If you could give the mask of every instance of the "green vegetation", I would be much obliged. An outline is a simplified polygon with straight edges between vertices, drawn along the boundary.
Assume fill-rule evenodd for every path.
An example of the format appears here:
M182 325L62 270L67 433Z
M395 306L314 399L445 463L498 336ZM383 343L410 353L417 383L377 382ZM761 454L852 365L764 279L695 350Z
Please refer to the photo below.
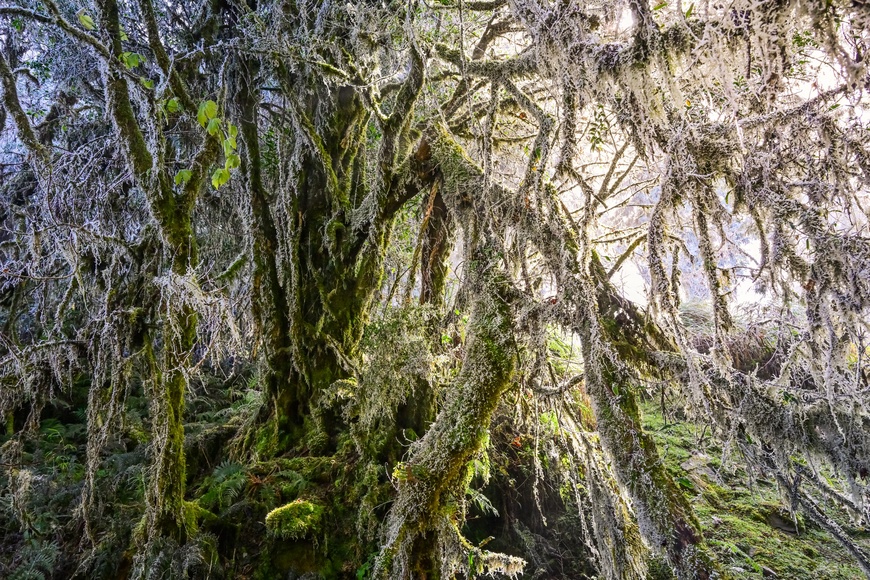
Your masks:
M0 4L0 572L0 578L150 580L397 579L541 578L591 580L709 580L870 576L870 424L867 322L870 316L870 30L865 2L698 2L507 0L235 0L3 0Z
M786 492L763 473L754 472L735 450L725 450L723 464L723 444L711 435L708 428L683 420L665 420L659 407L651 403L643 406L644 425L655 440L666 468L682 489L699 519L708 544L720 563L737 578L779 577L797 580L858 578L863 574L848 552L818 526L807 520L799 511L790 511ZM832 505L831 509L843 527L869 549L870 537L862 526L854 526L848 514Z
M298 539L309 537L317 532L323 512L323 507L305 500L298 499L290 503L273 510L266 516L265 524L270 533L278 537L290 539Z

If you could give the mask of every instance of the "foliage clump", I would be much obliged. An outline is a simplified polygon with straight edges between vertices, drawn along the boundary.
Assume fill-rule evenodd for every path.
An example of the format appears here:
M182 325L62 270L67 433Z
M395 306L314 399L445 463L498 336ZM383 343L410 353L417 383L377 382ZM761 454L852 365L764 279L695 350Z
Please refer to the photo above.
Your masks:
M319 531L324 509L322 505L306 500L299 499L272 510L265 518L266 529L273 535L285 539L295 539L309 538Z

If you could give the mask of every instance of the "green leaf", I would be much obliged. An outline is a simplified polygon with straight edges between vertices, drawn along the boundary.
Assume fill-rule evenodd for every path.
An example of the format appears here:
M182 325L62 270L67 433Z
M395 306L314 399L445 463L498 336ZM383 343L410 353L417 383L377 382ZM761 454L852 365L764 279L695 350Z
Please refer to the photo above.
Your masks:
M668 2L664 1L662 2L661 2L655 6L653 8L654 11L660 10L668 5Z
M229 155L237 148L237 144L235 138L231 137L227 137L223 142L224 154Z
M204 102L200 103L197 115L197 119L200 125L206 127L209 120L215 118L218 110L217 105L214 101L209 100Z
M181 104L177 98L173 97L168 101L166 106L167 110L171 113L178 113L181 109Z
M212 118L208 123L206 129L209 134L213 136L217 135L219 133L221 125L221 118Z
M219 168L213 173L212 178L212 184L215 189L218 189L230 179L230 172L225 168Z
M140 83L147 89L153 89L154 87L154 81L145 77L141 77L140 79Z
M228 130L229 134L233 139L237 137L238 132L238 128L234 125L230 123L228 125Z
M208 119L212 119L216 117L218 112L218 106L213 100L209 100L204 103L205 107L204 108L205 114Z
M129 38L127 34L123 28L121 28L120 31L120 37L122 41L129 41Z
M240 166L240 157L236 154L231 154L226 157L225 165L225 169L230 170L236 168Z
M78 14L78 19L82 26L89 30L93 30L96 28L94 20L90 16L83 12Z
M205 127L208 121L208 119L205 113L205 103L201 103L198 108L197 117L198 123L203 127Z
M692 14L695 6L694 2L693 4L691 4L687 11L686 10L685 16L687 19L691 17Z
M176 185L181 185L185 184L189 181L192 176L192 171L184 169L180 171L175 175L174 180Z
M144 57L138 53L127 51L128 52L123 52L120 58L123 63L127 69L131 69L136 67L145 62Z
M685 477L680 477L675 479L677 483L678 483L680 487L685 488L683 489L693 490L695 486L693 482L689 479Z

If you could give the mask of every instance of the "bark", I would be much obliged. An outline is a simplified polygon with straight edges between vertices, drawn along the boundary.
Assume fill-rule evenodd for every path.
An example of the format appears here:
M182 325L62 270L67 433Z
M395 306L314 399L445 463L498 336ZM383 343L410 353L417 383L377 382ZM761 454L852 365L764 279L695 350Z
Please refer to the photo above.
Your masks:
M699 525L689 504L665 469L653 440L643 429L634 386L625 371L595 347L589 329L585 327L581 335L584 339L584 359L586 363L586 389L592 401L602 446L611 458L617 480L632 498L641 533L652 549L666 555L678 578L683 579L707 579L712 577L714 566L705 548Z
M321 394L336 381L349 378L372 301L382 281L383 263L395 213L420 190L406 153L414 141L407 125L424 79L423 58L413 50L409 75L400 88L390 115L377 116L382 135L378 159L379 185L373 192L368 189L363 152L371 108L357 88L324 84L317 73L310 76L285 70L279 61L274 67L288 104L289 126L280 128L279 170L288 172L272 192L267 191L257 133L257 91L251 86L256 64L248 60L237 99L240 111L240 129L245 147L245 170L250 188L253 229L252 242L256 312L264 345L268 374L265 381L279 436L278 447L286 449L307 435L306 445L319 451L328 450L336 441L338 417L320 403ZM285 219L278 225L272 211L280 210Z
M2 88L2 103L0 121L0 132L5 124L5 111L8 111L16 127L20 139L37 160L44 162L48 161L48 153L39 141L19 100L15 78L4 56L0 52L0 88Z
M116 66L124 49L121 42L118 3L114 0L99 0L100 25L109 53L109 61L105 64L106 102L115 130L136 183L144 191L162 238L164 255L170 262L169 270L175 277L186 277L197 262L197 247L192 226L192 212L207 171L217 158L220 146L216 137L207 134L191 165L191 176L179 194L173 190L169 174L160 157L152 154L134 110L127 81ZM186 538L184 503L186 473L185 467L183 413L187 379L186 372L197 335L197 315L191 305L170 300L159 314L162 321L162 353L158 362L153 352L149 353L155 392L152 398L155 450L155 471L146 494L149 506L149 539L161 535L183 543ZM155 35L157 29L151 29L150 43L159 47L160 40Z
M444 294L449 267L448 259L452 246L452 218L437 183L431 197L431 202L427 204L425 217L426 223L421 251L421 285L420 304L430 304L436 307L442 306L444 301Z
M644 324L645 317L629 302L620 297L607 278L606 272L594 252L590 260L589 268L594 287L590 283L582 284L575 291L594 296L594 314L574 328L582 338L585 368L586 390L592 402L602 446L611 458L616 479L632 498L641 533L652 551L664 553L679 580L705 580L715 576L717 569L707 550L700 526L690 505L666 470L653 440L643 429L637 401L635 378L626 364L631 364L634 368L650 371L652 355L657 349L668 346L668 341L653 323ZM579 298L578 302L585 303L588 298Z
M491 419L502 394L510 386L514 368L514 344L509 290L505 281L496 274L491 274L478 284L479 298L473 309L470 329L471 333L461 371L446 402L429 431L412 449L409 461L398 469L399 488L398 497L387 519L387 540L379 556L375 577L408 578L439 578L442 570L451 563L442 561L442 547L459 544L451 534L458 535L453 519L463 499L469 475L469 461L485 448ZM455 554L467 563L467 554Z
M235 68L237 89L235 99L241 146L240 150L241 168L246 178L251 221L252 285L252 305L254 317L263 346L267 369L264 377L265 389L277 410L286 410L278 415L280 433L292 434L293 421L288 420L288 410L293 409L292 390L283 388L282 384L294 376L290 328L288 298L283 285L278 263L279 238L271 206L272 198L265 186L258 115L260 94L253 81L260 69L258 59L242 58Z
M300 160L300 170L293 176L292 191L277 193L290 203L289 217L284 240L274 240L283 246L281 269L285 272L279 291L272 278L264 278L270 288L272 306L277 307L285 301L288 314L285 329L272 330L284 335L271 338L274 344L266 354L270 368L280 373L267 383L275 410L279 432L295 439L303 433L306 419L319 412L319 395L336 381L350 377L347 361L355 357L371 301L380 282L384 250L389 234L389 224L369 224L369 231L355 231L351 201L361 190L362 184L354 169L367 117L355 89L343 87L333 93L321 87L305 108L296 110L297 123L305 127L314 146L305 147ZM255 246L262 253L255 263L271 259L265 255L272 243L264 208ZM335 419L327 413L314 417L316 428L329 438L335 434ZM315 134L311 118L326 118L328 130ZM285 78L285 88L292 95L291 79Z

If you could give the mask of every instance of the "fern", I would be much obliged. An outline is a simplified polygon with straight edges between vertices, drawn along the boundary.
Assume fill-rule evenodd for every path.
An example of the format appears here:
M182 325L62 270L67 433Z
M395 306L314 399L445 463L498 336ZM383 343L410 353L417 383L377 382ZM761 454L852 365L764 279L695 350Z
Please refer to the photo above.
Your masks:
M200 489L205 490L200 497L200 505L207 509L221 511L233 505L244 489L247 483L247 473L243 465L226 459L216 467L212 475L206 478Z
M490 516L498 517L499 513L488 498L481 492L472 488L468 488L465 493L470 499L472 503L482 514Z
M60 550L59 546L53 542L46 543L39 541L33 541L25 544L21 554L22 565L15 569L9 577L9 580L43 580L52 577L52 572L59 554Z

